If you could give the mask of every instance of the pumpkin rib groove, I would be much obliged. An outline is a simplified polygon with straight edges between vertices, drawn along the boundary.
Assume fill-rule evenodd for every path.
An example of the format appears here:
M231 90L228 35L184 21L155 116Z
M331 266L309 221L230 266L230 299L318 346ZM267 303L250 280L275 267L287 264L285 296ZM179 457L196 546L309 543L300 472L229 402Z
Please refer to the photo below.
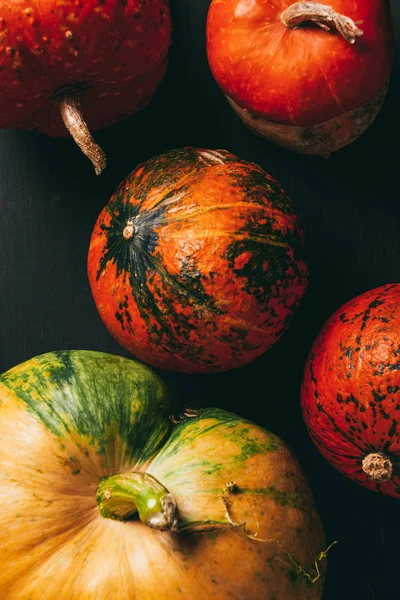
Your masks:
M150 212L160 208L171 193L175 193L178 194L184 190L188 188L188 184L197 174L200 169L192 171L178 179L176 183L173 187L169 188L161 195L159 199L155 198L155 203L148 206L147 204L148 200L144 199L142 206L143 211Z
M204 171L204 167L202 165L198 165L195 167L185 175L182 175L175 181L173 186L163 190L161 194L159 199L155 198L155 203L148 206L147 203L148 201L146 197L143 200L142 209L143 207L143 212L151 212L157 209L162 208L169 195L174 192L177 193L189 188L189 185L193 179L203 171ZM133 178L135 175L135 170L132 174Z
M359 450L361 451L363 449L358 445L357 445L355 441L349 437L340 429L335 420L324 408L319 402L315 399L316 406L318 411L325 415L329 421L330 421L334 428L335 432L339 433L345 440L349 442Z
M245 328L250 331L258 332L258 327L254 325L250 322L249 321L242 318L236 317L232 315L226 315L225 318L228 323L233 323Z
M178 222L187 218L191 219L191 218L203 215L204 214L215 211L216 212L220 210L228 210L234 208L243 208L255 210L263 210L268 212L268 216L274 215L278 215L282 218L284 216L281 211L277 210L271 210L266 206L262 204L255 203L249 202L236 202L234 203L227 203L219 205L214 205L200 208L196 207L196 213L194 210L188 214L179 215L179 217L168 218L167 222L170 223ZM188 211L192 211L191 207L188 207ZM173 213L173 210L169 211Z
M257 236L249 234L241 234L237 232L233 232L213 229L210 228L208 237L227 237L234 240L243 241L249 240L258 243L286 248L289 248L289 244L285 242L281 242L275 237L271 235ZM178 232L173 232L171 237L174 239L178 239L181 235L185 236L186 232L184 231L176 231ZM196 232L195 234L191 234L191 239L198 239L204 237L204 232Z
M161 201L156 203L154 207L150 208L146 208L142 207L143 210L139 213L138 218L143 217L148 214L151 215L153 211L159 211L159 209L167 207L170 213L174 212L174 210L179 210L179 208L175 209L170 207L174 204L178 202L183 198L184 198L187 192L187 187L182 187L181 189L173 190L166 195ZM157 220L154 226L158 225Z
M327 452L335 458L345 458L350 460L359 461L359 462L361 466L361 461L359 457L359 456L348 455L335 448L335 449L324 450ZM314 435L312 431L309 430L309 432L310 436L315 444L316 444L318 440L317 439ZM340 435L342 435L340 431L334 430ZM346 441L350 440L344 436L342 436ZM351 440L351 445L355 447L355 445Z

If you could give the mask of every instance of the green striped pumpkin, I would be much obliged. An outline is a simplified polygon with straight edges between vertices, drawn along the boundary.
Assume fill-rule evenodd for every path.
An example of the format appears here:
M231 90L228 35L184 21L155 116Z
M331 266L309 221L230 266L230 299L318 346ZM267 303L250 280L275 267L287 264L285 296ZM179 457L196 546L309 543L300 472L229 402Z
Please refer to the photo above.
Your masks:
M162 381L147 367L124 358L88 351L60 351L39 356L0 376L0 564L0 598L11 600L165 600L179 598L258 599L280 600L321 598L325 567L323 531L309 487L293 455L277 437L240 417L214 408L180 416Z

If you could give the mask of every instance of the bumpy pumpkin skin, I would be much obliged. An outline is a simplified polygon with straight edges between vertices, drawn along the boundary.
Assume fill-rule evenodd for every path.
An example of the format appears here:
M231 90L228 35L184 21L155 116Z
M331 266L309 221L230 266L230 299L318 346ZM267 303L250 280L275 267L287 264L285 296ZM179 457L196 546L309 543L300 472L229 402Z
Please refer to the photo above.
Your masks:
M39 0L41 2L0 0L0 38L2 49L0 56L0 128L34 129L53 136L68 135L54 100L55 93L65 86L72 85L81 90L82 106L86 122L91 130L99 129L134 113L147 104L163 77L166 69L168 48L170 44L171 22L167 0L81 0Z
M16 367L0 377L0 507L0 598L16 600L159 600L216 598L223 600L232 598L290 600L320 600L327 559L320 561L321 576L313 585L289 559L284 550L314 577L316 573L314 560L325 547L324 533L308 486L293 455L276 436L230 413L212 409L202 411L199 415L175 425L169 417L175 410L160 379L143 365L117 357L88 351L71 351L46 354ZM101 517L96 501L96 490L102 477L134 471L148 472L164 485L177 500L181 524L210 520L222 523L221 529L185 534L155 531L138 521L120 522ZM220 492L231 479L237 482L238 491L230 497L230 515L260 537L279 540L280 544L250 540L228 523Z
M252 361L269 348L282 335L306 288L308 271L302 257L302 231L293 205L278 184L258 166L242 160L227 152L187 148L168 152L138 167L121 185L99 217L92 235L88 259L88 273L94 299L102 319L113 337L125 348L145 362L166 369L201 373L231 369ZM134 223L133 239L124 239L124 231L131 218Z
M363 294L347 303L329 319L315 342L306 365L301 401L304 417L311 436L323 456L338 470L358 483L370 489L400 498L400 473L397 466L400 453L400 284L394 284L381 287ZM381 453L391 459L394 469L392 477L386 481L372 481L362 469L362 460L371 453Z

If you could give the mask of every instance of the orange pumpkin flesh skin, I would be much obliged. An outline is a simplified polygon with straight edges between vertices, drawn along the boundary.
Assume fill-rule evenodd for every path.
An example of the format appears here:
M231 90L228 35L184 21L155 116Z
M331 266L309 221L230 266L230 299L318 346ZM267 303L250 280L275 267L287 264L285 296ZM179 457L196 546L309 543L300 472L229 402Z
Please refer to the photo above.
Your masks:
M145 366L123 358L87 351L68 351L45 354L0 375L0 562L0 598L10 600L173 600L180 598L199 600L204 598L260 600L320 600L327 560L319 555L325 548L323 531L309 487L294 456L280 440L265 430L223 410L207 409L190 418L170 419L176 409L160 379ZM176 504L171 520L161 522L160 507L166 505Z
M258 166L242 160L227 152L187 148L168 152L141 165L123 182L100 215L92 235L88 258L88 273L93 296L101 317L113 337L126 349L145 362L164 369L202 373L236 368L253 360L267 350L282 335L306 288L308 271L302 257L302 230L291 202L277 183Z
M214 0L210 7L207 26L207 52L212 73L233 107L247 126L260 135L298 153L328 155L358 138L370 125L383 105L393 62L394 47L389 2L381 0L331 0L323 3L261 0Z
M0 0L0 31L2 50L0 57L0 127L34 130L53 136L66 136L68 128L75 140L92 161L98 175L105 166L105 155L91 138L88 128L92 131L105 127L136 112L148 103L165 74L171 30L171 20L167 0L83 0L40 0L40 2Z
M400 284L392 284L369 291L350 301L337 311L326 324L314 344L307 363L302 390L302 407L305 420L311 436L323 456L339 471L369 489L400 498Z

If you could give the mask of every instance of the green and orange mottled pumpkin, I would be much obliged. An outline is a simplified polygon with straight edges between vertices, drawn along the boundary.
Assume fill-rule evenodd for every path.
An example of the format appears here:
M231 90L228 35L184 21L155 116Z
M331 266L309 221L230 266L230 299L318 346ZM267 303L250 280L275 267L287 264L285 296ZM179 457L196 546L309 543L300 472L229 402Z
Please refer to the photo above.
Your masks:
M144 361L160 368L193 372L214 372L238 367L253 360L269 348L283 333L306 288L307 268L302 257L302 231L294 207L277 182L258 166L242 160L227 152L188 148L168 152L138 167L121 185L99 217L92 235L88 259L88 274L95 302L103 321L114 338L125 348Z
M203 410L192 417L172 418L176 410L161 380L144 365L119 357L88 351L62 351L39 356L0 376L0 599L11 600L173 600L180 598L198 600L206 598L260 600L320 600L326 566L324 534L309 487L294 456L276 436L242 418L218 409Z
M358 483L372 490L400 498L400 284L391 284L369 291L355 298L340 308L328 321L314 343L306 366L302 394L302 406L305 420L311 436L322 454L338 470Z

